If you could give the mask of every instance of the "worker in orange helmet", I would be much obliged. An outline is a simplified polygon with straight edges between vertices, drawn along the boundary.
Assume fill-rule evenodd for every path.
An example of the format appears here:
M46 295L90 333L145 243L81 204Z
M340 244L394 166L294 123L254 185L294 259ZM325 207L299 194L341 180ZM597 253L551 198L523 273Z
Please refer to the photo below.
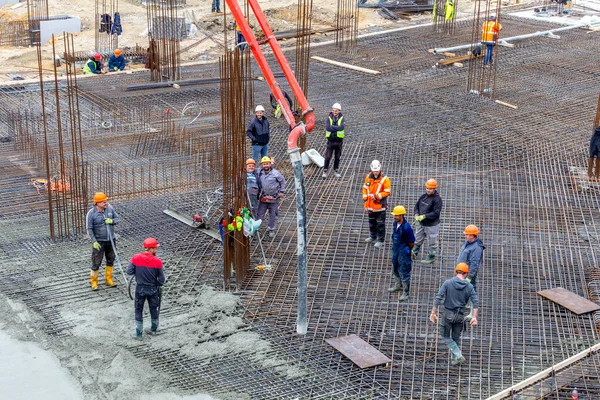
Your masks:
M250 209L254 215L258 201L259 188L258 179L256 171L256 163L254 159L250 158L246 160L246 180L247 194L249 202Z
M430 264L434 262L439 244L438 238L439 234L440 215L443 205L441 197L437 191L437 181L434 179L429 179L426 183L426 193L421 196L414 207L414 218L419 224L415 236L416 238L412 253L413 260L418 257L421 247L427 238L429 241L429 253L427 259L422 261L423 264Z
M163 263L156 255L158 250L159 244L155 238L146 238L143 243L144 251L133 256L127 269L127 275L135 275L136 285L134 304L135 313L136 329L135 333L131 334L132 338L138 340L142 340L143 330L143 311L145 302L148 302L151 319L151 328L146 330L147 335L158 335L157 331L159 322L159 314L161 295L161 288L164 284L166 280L163 270Z
M482 241L479 237L480 232L477 226L473 225L467 225L464 230L463 233L465 237L465 242L460 250L457 262L461 263L466 263L469 267L469 272L466 280L472 284L475 290L477 289L477 276L481 263L485 247ZM466 321L470 321L473 315L470 303L467 308L469 309L469 313L465 319Z
M440 288L435 298L433 307L429 319L433 323L439 320L441 341L448 346L451 353L451 364L456 365L466 361L460 350L460 337L464 327L464 320L465 306L469 301L474 305L473 317L470 321L470 326L475 326L478 324L477 317L479 304L476 292L472 285L465 279L470 270L466 263L459 263L455 268L455 277L445 281ZM440 307L440 319L438 316L438 307Z
M115 259L115 250L112 243L115 243L114 236L114 225L118 224L120 220L119 216L112 206L108 202L108 198L106 194L98 191L94 196L94 205L88 212L86 218L86 226L88 234L92 242L92 265L90 275L90 279L91 287L94 291L98 289L98 281L99 269L102 263L104 257L106 257L105 278L105 282L108 287L115 287L116 283L113 282L113 267Z
M120 49L115 49L113 54L110 56L108 64L108 68L109 72L113 72L122 71L125 69L126 63L125 59Z
M498 37L499 33L502 29L502 25L496 21L496 17L492 15L483 23L482 28L482 44L486 44L487 48L484 60L485 65L493 63L493 51L495 46L498 42Z
M371 172L366 176L362 190L362 196L365 210L368 214L370 235L364 242L373 243L376 248L381 248L384 246L385 234L385 223L388 197L391 193L391 183L389 178L382 174L382 166L379 160L373 160L370 166Z

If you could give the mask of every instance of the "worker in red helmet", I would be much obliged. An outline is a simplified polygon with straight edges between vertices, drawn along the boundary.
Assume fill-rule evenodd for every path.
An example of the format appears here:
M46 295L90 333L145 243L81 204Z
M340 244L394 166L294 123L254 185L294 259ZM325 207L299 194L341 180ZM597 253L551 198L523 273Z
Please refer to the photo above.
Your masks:
M94 53L96 54L91 55L89 59L83 68L83 73L86 74L102 74L105 72L103 71L102 56L98 53Z
M470 326L475 326L478 324L477 317L479 305L477 295L472 285L466 279L470 269L466 263L459 263L455 268L455 277L445 281L440 288L435 298L433 307L429 319L433 323L439 320L439 329L442 343L447 345L451 353L451 364L456 365L466 361L460 350L460 337L464 327L464 319L465 307L467 303L471 302L474 306L473 317L470 321ZM438 306L440 309L440 315L438 318Z
M414 208L414 218L419 224L415 234L415 244L412 250L412 255L413 259L417 259L421 248L427 238L429 242L429 253L427 259L420 261L424 264L430 264L434 262L439 244L438 237L439 233L440 215L443 204L441 197L437 191L437 181L434 179L429 179L426 183L426 193L419 198Z
M479 238L480 232L478 227L474 225L467 225L463 232L465 238L465 242L461 248L459 254L457 261L459 263L466 263L469 268L469 272L466 278L466 280L472 284L475 290L477 289L477 276L482 260L485 247L481 239ZM465 320L470 321L473 316L473 309L470 303L466 306L469 312Z
M149 335L158 335L160 301L161 299L161 288L165 282L165 278L162 261L156 255L158 250L159 244L155 238L146 238L143 243L144 251L133 256L127 269L127 275L135 275L136 285L134 304L135 313L136 331L130 336L137 340L142 340L143 332L143 315L144 303L148 302L151 319L151 328L144 331Z
M98 289L98 281L99 269L102 264L103 258L106 257L105 278L106 286L113 287L117 285L113 281L113 267L115 259L115 249L113 248L114 238L114 225L118 224L120 217L114 209L108 202L108 198L106 194L98 191L94 196L94 205L88 212L86 218L86 226L88 234L92 242L92 265L90 275L90 279L91 287L94 291Z

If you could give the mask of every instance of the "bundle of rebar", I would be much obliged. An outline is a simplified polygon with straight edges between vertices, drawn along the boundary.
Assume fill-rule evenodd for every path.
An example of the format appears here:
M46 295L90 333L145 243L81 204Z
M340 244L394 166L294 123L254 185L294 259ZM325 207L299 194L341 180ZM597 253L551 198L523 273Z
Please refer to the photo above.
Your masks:
M358 27L359 11L358 2L351 0L337 0L337 7L335 19L335 44L337 49L340 50L351 53L355 52L357 43L358 33Z
M180 58L180 42L185 35L185 18L178 18L178 7L179 1L175 0L160 0L147 5L147 15L149 46L147 58L147 66L151 71L151 80L155 81L176 80L181 79Z

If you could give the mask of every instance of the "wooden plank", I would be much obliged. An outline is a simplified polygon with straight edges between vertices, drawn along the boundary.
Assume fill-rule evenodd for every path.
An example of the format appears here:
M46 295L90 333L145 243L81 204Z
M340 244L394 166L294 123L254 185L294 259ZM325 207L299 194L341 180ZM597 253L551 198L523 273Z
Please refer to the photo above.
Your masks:
M579 315L595 311L600 309L599 305L561 287L536 292L540 295L566 308Z
M365 368L388 363L393 361L369 344L353 333L352 335L326 339L326 342L340 352L354 363L361 368Z
M369 69L352 65L350 64L340 62L332 60L318 56L312 56L311 58L315 60L345 68L357 71L376 75L381 74L381 72L379 71Z

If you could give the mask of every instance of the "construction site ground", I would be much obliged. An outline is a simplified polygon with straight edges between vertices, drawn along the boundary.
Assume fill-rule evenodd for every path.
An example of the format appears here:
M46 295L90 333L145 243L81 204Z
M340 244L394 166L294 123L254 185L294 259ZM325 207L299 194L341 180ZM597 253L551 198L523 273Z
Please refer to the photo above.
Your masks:
M262 240L270 270L254 270L263 261L256 239L252 242L250 273L245 282L224 287L221 242L162 213L168 206L189 215L204 207L221 183L216 149L206 144L204 154L187 157L181 153L182 142L158 140L139 148L149 130L138 130L140 124L158 126L167 109L179 111L194 100L203 112L195 123L207 144L221 133L219 83L129 91L128 85L150 82L148 71L82 78L78 86L84 149L90 169L110 166L114 177L140 166L149 174L155 166L180 163L168 179L189 179L193 186L160 184L135 174L136 190L126 191L130 178L93 183L90 192L106 190L122 218L116 230L118 251L125 266L147 236L157 237L167 277L161 312L161 335L133 342L133 305L118 267L116 288L89 289L90 240L82 234L54 242L49 237L47 198L29 182L44 175L43 164L21 151L6 119L0 125L11 140L0 143L0 339L7 335L23 357L38 351L74 392L57 396L51 383L40 398L141 399L485 399L598 343L599 313L577 315L537 295L538 291L560 286L598 303L600 299L600 184L587 181L584 170L598 97L600 32L578 29L560 33L560 38L537 37L514 43L514 48L499 47L495 66L494 98L519 108L505 107L486 97L466 93L469 66L436 66L437 57L427 49L471 43L473 27L470 20L459 21L454 35L439 34L427 25L361 37L354 53L337 52L332 43L311 48L311 54L379 71L376 76L312 61L307 96L320 121L307 138L307 147L325 152L324 119L334 102L341 102L347 123L340 178L323 179L316 165L305 166L308 227L308 334L296 335L296 206L293 194L293 175L286 151L287 125L273 118L270 150L291 188L280 208L276 237ZM392 217L387 219L388 239L382 250L366 244L368 221L361 199L361 186L372 159L379 159L392 183L391 205L404 205L410 213L428 178L437 178L444 203L440 228L440 246L435 264L413 264L410 301L403 303L386 291L391 282L389 233ZM477 288L481 304L479 326L466 328L461 345L467 363L451 367L448 351L428 318L437 288L452 275L466 224L477 224L486 248ZM565 399L576 386L584 399L600 399L600 356L595 353L506 398L533 399ZM324 342L326 338L356 334L394 361L386 365L361 369ZM33 82L0 86L0 116L26 108L39 112L39 86ZM505 11L502 21L506 38L563 26L539 19L516 17ZM218 63L184 66L183 79L220 77ZM254 102L268 105L269 89L265 82L254 82ZM18 388L3 380L7 398L18 398ZM182 163L199 159L203 162L181 175ZM29 376L32 389L46 381Z

